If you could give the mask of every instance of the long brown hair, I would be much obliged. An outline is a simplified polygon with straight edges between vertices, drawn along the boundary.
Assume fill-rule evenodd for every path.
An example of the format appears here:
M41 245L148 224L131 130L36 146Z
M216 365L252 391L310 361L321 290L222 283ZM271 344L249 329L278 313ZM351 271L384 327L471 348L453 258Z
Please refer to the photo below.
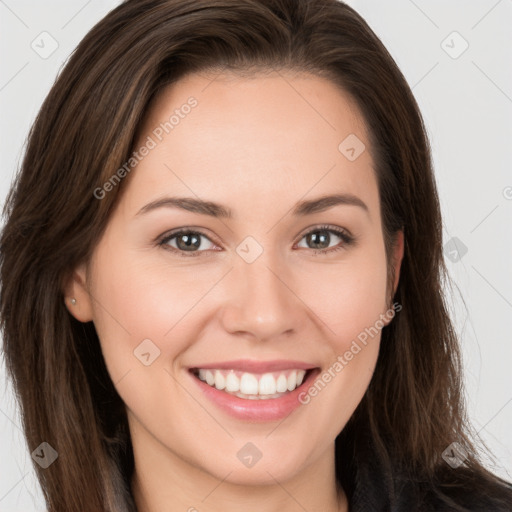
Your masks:
M389 268L395 234L402 227L405 233L405 250L399 285L393 298L403 308L382 332L381 350L372 381L360 405L336 440L336 472L352 504L356 504L358 485L367 484L368 511L384 494L391 507L406 496L428 496L444 510L469 510L479 506L504 507L512 492L479 462L464 412L459 347L441 286L449 279L443 261L441 217L428 140L419 108L401 72L379 39L355 11L337 0L128 0L112 11L89 32L70 57L44 103L30 132L22 166L4 208L6 220L0 243L2 289L0 303L6 365L20 403L28 446L33 449L45 440L59 452L59 460L46 469L34 465L50 512L91 511L135 511L130 489L133 459L125 408L106 369L93 323L80 324L67 312L64 302L63 284L74 267L89 258L128 180L123 180L99 201L94 194L130 157L141 122L152 99L165 87L193 71L212 70L251 73L269 69L304 71L326 77L353 97L369 130L380 195L382 222ZM455 440L470 453L463 466L456 470L449 467L440 455ZM469 503L470 490L480 497Z

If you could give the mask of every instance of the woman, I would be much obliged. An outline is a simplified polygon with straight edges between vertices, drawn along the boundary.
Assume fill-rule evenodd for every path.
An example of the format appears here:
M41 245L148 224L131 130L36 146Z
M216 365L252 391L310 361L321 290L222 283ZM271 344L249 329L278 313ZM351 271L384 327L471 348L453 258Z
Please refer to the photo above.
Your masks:
M27 440L41 461L35 465L50 511L271 510L373 511L450 510L512 510L512 486L487 471L476 457L463 407L458 343L444 303L440 211L427 137L415 100L396 64L366 23L348 5L332 0L128 0L104 18L80 43L49 94L32 129L21 172L9 196L1 242L1 314L6 362L21 403Z

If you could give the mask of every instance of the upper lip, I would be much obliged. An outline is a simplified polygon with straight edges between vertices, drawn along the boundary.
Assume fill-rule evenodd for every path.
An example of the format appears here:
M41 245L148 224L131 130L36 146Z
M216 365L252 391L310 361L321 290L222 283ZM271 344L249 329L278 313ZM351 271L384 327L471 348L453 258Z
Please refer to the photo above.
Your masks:
M196 369L232 369L252 373L261 373L272 372L291 369L300 369L307 370L315 368L317 367L315 365L299 361L289 360L271 360L267 361L249 360L234 360L230 361L227 361L196 365L190 368L191 370Z

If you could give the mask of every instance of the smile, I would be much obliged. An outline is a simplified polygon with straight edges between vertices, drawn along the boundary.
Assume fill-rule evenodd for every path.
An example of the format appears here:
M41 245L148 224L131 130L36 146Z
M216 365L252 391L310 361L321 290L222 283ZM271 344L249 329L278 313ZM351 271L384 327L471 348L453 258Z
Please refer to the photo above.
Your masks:
M320 372L320 367L299 361L270 361L238 360L196 365L188 368L188 373L204 396L216 407L239 420L254 422L264 422L281 420L303 405L299 398L300 393L309 387Z
M261 374L247 372L243 372L232 369L197 369L193 372L200 380L217 389L244 399L269 399L278 398L296 389L303 381L307 370L297 369L286 370Z

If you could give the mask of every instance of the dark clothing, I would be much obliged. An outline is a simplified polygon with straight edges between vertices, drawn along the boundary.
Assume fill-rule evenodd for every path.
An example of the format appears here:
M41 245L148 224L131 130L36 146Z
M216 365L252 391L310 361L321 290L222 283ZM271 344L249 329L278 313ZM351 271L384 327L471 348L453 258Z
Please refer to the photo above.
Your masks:
M349 500L349 512L512 512L512 485L505 482L502 485L477 481L472 486L470 482L476 478L465 469L454 469L449 468L443 472L442 485L436 486L404 480L400 484L395 483L395 495L394 499L383 478L370 471L361 470L356 472L355 483L352 494Z

